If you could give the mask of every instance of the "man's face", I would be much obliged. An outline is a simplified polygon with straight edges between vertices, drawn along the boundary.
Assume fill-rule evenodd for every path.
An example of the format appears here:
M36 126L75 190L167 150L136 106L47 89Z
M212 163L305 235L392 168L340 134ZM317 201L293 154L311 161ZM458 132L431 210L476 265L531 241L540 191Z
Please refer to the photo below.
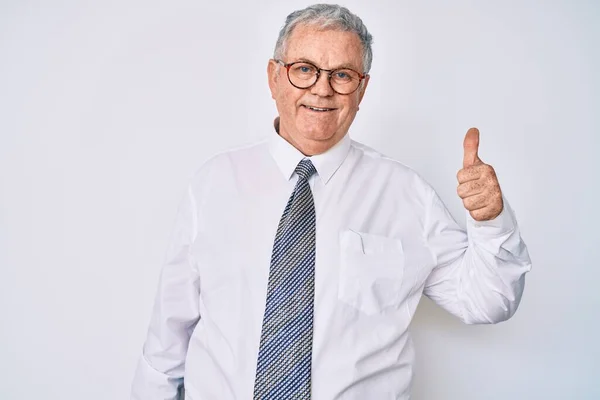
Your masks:
M298 89L288 81L286 68L275 61L270 60L268 67L269 84L272 96L276 103L280 118L280 135L306 155L313 155L323 153L337 143L347 132L357 112L368 82L368 75L358 90L348 95L341 95L333 91L328 80L328 73L323 72L315 85L307 89ZM320 68L331 70L343 67L363 73L362 59L363 53L359 37L356 33L331 30L322 30L306 25L296 26L288 40L286 53L283 58L283 62L308 61ZM327 109L327 111L315 111L308 107Z

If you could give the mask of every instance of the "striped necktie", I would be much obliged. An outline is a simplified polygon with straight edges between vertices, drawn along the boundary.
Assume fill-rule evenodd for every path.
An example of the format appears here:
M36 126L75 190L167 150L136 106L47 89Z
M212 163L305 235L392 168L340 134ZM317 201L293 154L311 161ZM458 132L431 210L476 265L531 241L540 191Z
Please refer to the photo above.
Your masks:
M299 177L294 190L289 199L279 223L272 254L265 308L254 389L254 400L275 400L284 399L307 400L311 398L311 368L313 325L315 250L315 213L314 202L308 179L317 171L309 159L303 159L298 165L295 171Z

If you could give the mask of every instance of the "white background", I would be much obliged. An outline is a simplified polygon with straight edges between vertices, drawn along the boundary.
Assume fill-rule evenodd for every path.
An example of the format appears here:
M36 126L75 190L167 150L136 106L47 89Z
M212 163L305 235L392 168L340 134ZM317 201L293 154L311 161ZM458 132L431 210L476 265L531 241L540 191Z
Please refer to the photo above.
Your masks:
M275 110L267 88L266 66L285 16L308 2L180 1L1 1L0 6L0 399L126 399L146 331L163 257L179 199L195 169L213 153L269 135ZM593 1L373 1L348 1L344 4L361 17L374 36L374 60L369 88L350 135L415 168L434 186L461 225L465 214L456 192L456 173L462 166L462 140L469 126L481 129L480 158L495 167L503 189L515 211L534 263L519 312L510 321L494 326L465 326L424 299L412 327L417 349L415 400L600 399L599 220L600 3Z

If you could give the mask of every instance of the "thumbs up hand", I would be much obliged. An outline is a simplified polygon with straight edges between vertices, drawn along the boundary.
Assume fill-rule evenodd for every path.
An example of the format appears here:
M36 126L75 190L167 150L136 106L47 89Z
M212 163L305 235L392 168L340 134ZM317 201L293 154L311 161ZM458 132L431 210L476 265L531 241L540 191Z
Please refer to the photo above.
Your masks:
M458 172L457 177L459 184L457 190L458 195L462 198L464 206L470 213L473 219L479 221L485 221L494 219L502 212L503 206L502 193L493 167L482 162L478 155L479 139L479 132L477 128L471 128L467 133L464 140L464 149L463 168Z

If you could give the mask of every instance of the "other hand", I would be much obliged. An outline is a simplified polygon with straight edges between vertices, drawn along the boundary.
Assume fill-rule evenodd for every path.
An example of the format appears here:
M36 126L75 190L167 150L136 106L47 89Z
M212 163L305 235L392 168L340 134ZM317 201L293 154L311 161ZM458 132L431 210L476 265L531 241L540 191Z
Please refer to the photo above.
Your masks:
M457 192L463 201L464 206L470 213L473 219L479 221L485 221L494 219L503 211L503 202L501 189L494 168L490 165L486 164L478 157L479 137L479 131L476 127L468 130L463 143L464 149L463 168L457 173L458 185Z

